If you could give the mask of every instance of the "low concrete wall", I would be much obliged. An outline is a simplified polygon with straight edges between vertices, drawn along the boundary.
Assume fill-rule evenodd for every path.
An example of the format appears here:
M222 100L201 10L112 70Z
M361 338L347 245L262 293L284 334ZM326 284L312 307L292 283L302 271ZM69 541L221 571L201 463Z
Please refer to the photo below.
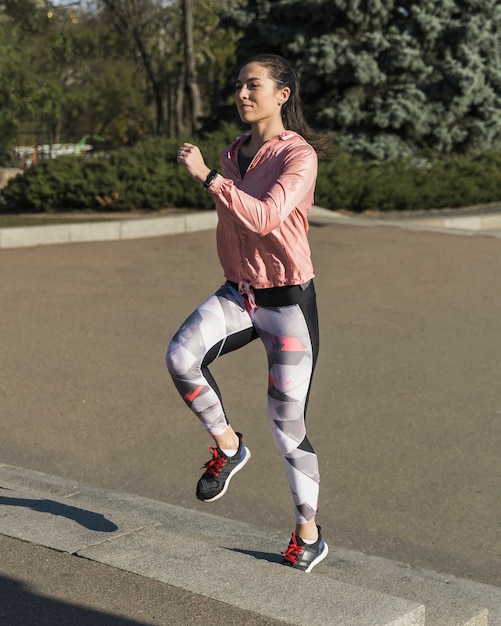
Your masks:
M215 228L217 223L217 214L215 210L189 211L182 214L154 218L110 220L110 221L73 223L24 227L0 228L0 249L67 243L99 241L117 241L126 239L154 237Z

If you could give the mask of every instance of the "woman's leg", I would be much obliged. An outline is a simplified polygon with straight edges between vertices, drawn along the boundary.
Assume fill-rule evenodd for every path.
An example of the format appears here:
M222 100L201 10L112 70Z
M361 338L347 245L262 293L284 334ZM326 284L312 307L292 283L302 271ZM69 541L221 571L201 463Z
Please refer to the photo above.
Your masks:
M319 480L318 459L306 435L305 418L311 384L319 348L316 302L314 296L302 304L276 308L257 307L254 317L254 324L265 346L268 356L269 369L268 416L275 443L282 456L295 505L296 531L302 539L313 540L317 539L317 530L315 520L318 502Z
M173 338L168 347L166 359L167 367L175 385L187 405L197 416L221 449L231 448L238 439L229 425L224 409L219 389L208 368L217 357L243 346L257 337L250 317L245 308L243 299L237 291L228 285L224 285L189 316Z

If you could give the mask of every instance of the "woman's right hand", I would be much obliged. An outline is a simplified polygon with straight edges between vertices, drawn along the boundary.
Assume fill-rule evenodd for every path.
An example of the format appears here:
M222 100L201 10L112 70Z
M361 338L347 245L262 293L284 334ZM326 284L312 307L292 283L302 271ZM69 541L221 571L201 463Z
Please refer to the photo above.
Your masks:
M211 170L207 166L199 148L191 143L184 143L179 149L177 159L178 163L183 166L191 177L198 182L204 183Z

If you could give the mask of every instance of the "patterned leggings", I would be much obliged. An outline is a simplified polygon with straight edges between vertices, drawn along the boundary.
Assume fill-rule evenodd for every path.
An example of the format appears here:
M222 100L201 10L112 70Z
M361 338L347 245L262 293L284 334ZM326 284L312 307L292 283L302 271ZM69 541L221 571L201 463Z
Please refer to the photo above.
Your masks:
M315 292L312 283L311 296L301 303L278 307L250 306L248 299L227 283L190 315L173 338L168 348L166 360L169 372L179 393L211 435L222 434L229 423L223 407L220 391L208 368L216 358L244 346L259 337L265 346L269 364L268 417L275 443L282 457L293 498L297 523L305 523L316 515L319 486L319 476L317 456L306 436L305 417L312 377L318 353L318 323Z

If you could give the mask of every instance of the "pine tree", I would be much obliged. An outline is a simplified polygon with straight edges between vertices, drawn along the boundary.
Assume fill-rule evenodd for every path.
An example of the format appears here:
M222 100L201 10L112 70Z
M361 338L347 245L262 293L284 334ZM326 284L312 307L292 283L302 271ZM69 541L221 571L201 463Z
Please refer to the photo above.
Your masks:
M302 77L303 97L311 122L318 127L334 131L339 144L354 152L380 160L398 157L429 149L444 153L476 153L501 147L501 5L497 0L250 0L244 8L231 13L229 21L244 31L237 51L240 62L260 51L280 54L292 61Z

